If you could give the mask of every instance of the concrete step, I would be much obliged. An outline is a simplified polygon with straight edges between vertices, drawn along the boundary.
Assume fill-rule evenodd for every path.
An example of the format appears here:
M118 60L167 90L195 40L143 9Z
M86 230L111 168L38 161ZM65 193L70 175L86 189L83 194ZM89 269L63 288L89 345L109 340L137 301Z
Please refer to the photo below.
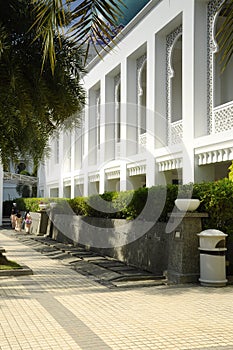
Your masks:
M7 217L3 217L2 220L2 226L5 227L11 227L11 221L9 216L9 218Z
M48 237L41 237L30 235L26 237L23 235L16 235L16 237L20 239L22 242L52 259L59 259L64 264L68 265L73 269L99 283L104 285L109 288L126 288L157 286L165 284L167 282L165 277L160 275L156 275L150 272L142 270L134 266L128 265L121 261L115 259L111 257L103 256L91 251L88 251L81 247L76 247L69 244L59 243Z

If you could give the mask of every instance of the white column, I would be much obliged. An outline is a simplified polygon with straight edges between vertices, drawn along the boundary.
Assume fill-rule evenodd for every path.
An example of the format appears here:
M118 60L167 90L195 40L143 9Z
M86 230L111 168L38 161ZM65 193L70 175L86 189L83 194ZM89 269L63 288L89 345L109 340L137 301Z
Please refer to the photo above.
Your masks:
M127 172L126 162L122 162L120 166L120 191L124 191L128 190L128 184L127 179L128 181Z
M71 146L70 144L71 150L71 182L71 198L74 198L75 194L74 176L75 164L75 130L72 130L71 135Z
M121 63L121 104L120 109L121 107L121 145L120 154L123 159L127 158L126 157L126 150L127 130L127 59L125 58Z
M85 109L84 129L84 135L83 133L84 141L84 147L82 163L84 165L82 166L84 173L84 181L83 192L83 196L86 197L88 196L88 161L89 143L89 136L88 129L89 125L88 116L89 115L88 108L90 101L89 103L89 99L88 98L88 103L86 108Z
M63 167L64 161L63 156L64 158L63 151L63 133L62 131L59 135L59 160L60 166L62 170L59 174L59 197L62 198L63 196L63 174L64 170Z
M88 183L89 185L88 178L88 173L85 173L84 177L83 192L83 196L86 197L87 197L89 193L88 192Z
M103 167L101 167L99 171L99 177L100 175L99 184L99 194L103 194L105 191L105 172Z
M194 46L194 1L192 0L186 8L183 14L183 63L182 86L182 93L183 109L182 113L183 117L183 182L184 183L194 182L194 147L193 143L194 139L194 53L195 55Z
M110 76L106 76L105 79L105 84L104 88L105 92L104 94L105 98L105 103L103 107L104 111L104 128L101 129L101 134L103 138L104 136L104 147L105 163L106 161L110 161L115 158L115 150L116 146L115 133L115 115L114 92L115 94L114 87L115 89L114 81L114 77Z
M88 92L88 106L86 110L86 117L88 120L88 141L87 152L88 164L89 166L96 165L97 159L98 147L97 142L98 144L97 135L98 132L97 127L98 129L97 120L97 112L98 106L96 105L97 101L97 94L99 89L95 90L91 88Z
M123 58L125 59L121 62L121 144L120 153L121 157L123 160L120 165L120 191L125 191L128 189L127 186L127 170L126 166L127 158L127 89L128 85L127 72L127 58Z
M164 147L167 143L167 128L166 105L166 41L164 35L156 34L155 41L155 50L156 58L154 63L155 67L155 104L154 108L155 112L155 117L154 127L153 131L155 135L155 148Z
M127 147L126 145L127 156L135 155L137 153L138 143L137 145L138 139L138 132L137 117L136 119L137 113L137 98L136 94L137 86L136 72L137 68L136 65L136 61L133 57L127 60L127 71L125 76L126 80L123 81L122 85L126 84L126 92L127 114L126 120L127 130L126 135Z
M194 125L194 136L197 137L209 134L208 133L208 118L207 105L208 101L207 74L207 69L210 69L207 65L207 48L208 43L207 40L208 36L207 31L207 0L205 1L196 1L195 6L195 73L194 77L195 81L195 98L194 102L195 106ZM195 182L210 181L214 181L214 166L202 167L198 165L197 161L195 161ZM206 48L204 51L203 48Z
M207 61L207 40L208 36L207 31L207 0L203 1L196 1L195 4L195 62L195 77L194 75L195 83L195 118L194 122L195 128L195 136L197 137L207 135L207 127L208 129L207 120L207 90L208 92L207 83L207 68L208 70Z
M105 113L106 95L105 91L106 89L106 85L105 76L104 74L102 80L101 78L100 87L100 99L101 103L100 114L100 145L99 162L101 168L104 162L105 146Z
M155 146L155 136L154 132L155 128L155 115L154 111L155 105L155 39L154 35L151 35L147 43L147 95L146 99L147 103L146 114L146 139L147 137L146 144L147 153L146 166L146 186L149 187L153 186L155 183L155 160L153 155Z

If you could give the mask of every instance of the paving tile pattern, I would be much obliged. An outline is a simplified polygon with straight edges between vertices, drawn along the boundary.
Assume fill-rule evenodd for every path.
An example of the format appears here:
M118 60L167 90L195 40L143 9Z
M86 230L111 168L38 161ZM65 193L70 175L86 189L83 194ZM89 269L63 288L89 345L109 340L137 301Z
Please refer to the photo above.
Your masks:
M146 288L120 288L110 289L102 285L72 269L60 260L44 255L19 241L11 231L1 230L0 234L1 246L5 248L7 257L29 266L34 272L32 276L6 277L0 277L0 350L45 350L70 349L99 350L112 349L116 350L141 349L166 349L189 350L200 349L205 350L214 349L226 350L233 349L233 285L222 288L207 288L195 285L167 286L163 285Z

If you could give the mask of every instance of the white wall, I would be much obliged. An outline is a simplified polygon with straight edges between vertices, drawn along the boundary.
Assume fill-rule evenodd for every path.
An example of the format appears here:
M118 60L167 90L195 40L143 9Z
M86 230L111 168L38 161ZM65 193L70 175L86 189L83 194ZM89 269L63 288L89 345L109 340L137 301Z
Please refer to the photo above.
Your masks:
M61 163L69 161L62 159L59 165L60 173L55 171L51 161L49 171L46 175L46 181L51 187L54 182L59 182L59 196L63 194L65 180L70 180L71 186L71 197L77 193L74 183L74 177L82 176L84 180L82 189L85 196L89 194L114 188L115 182L105 182L104 168L120 166L121 191L127 189L127 181L129 177L126 165L130 163L143 162L146 166L146 184L150 186L172 180L173 173L170 168L165 174L159 170L159 159L182 158L182 169L177 170L185 183L216 177L216 168L211 165L202 168L196 163L195 154L201 143L204 151L217 140L220 149L227 138L233 147L232 136L220 135L214 135L215 139L208 136L207 110L208 100L207 72L208 68L207 55L207 0L164 0L160 1L152 0L150 4L150 11L144 16L142 11L139 18L134 20L122 31L123 36L116 47L109 53L103 53L102 59L97 58L87 66L88 73L84 76L84 84L88 95L87 103L85 125L85 138L83 142L83 157L82 161L79 153L80 143L76 142L73 152L72 160L64 175L61 171ZM173 109L175 120L182 118L183 136L183 144L173 145L167 145L167 94L166 37L182 24L183 30L181 47L176 47L174 53L174 68L175 75L173 79ZM144 152L139 153L140 148L137 144L138 133L137 86L137 59L146 53L147 57L146 81L147 85L145 98L147 106L146 114L147 134L147 145ZM114 106L114 78L118 73L121 77L121 128L120 159L116 159L115 149ZM96 93L100 93L101 103L100 150L97 149ZM233 80L226 72L226 77L222 77L223 90L224 96L233 91ZM89 183L89 177L90 173L100 173L100 181ZM140 177L132 178L134 186L142 186ZM230 64L229 71L233 68Z

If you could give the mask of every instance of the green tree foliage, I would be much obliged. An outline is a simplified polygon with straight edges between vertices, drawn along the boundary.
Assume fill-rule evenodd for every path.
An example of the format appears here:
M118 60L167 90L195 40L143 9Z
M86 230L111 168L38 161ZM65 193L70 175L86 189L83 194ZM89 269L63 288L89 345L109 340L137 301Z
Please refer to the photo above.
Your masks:
M197 211L207 212L209 216L208 218L204 220L204 228L213 228L218 229L230 235L233 235L233 182L226 178L217 181L200 184L194 184L194 191L197 197L201 199L201 204Z
M228 176L229 180L233 181L233 160L232 163L229 167L229 169L228 167L229 171Z
M24 198L27 198L31 196L31 191L29 185L18 184L16 187L16 190L19 195Z
M49 58L52 71L54 70L56 59L56 54L54 38L54 32L59 36L61 32L61 29L66 29L68 34L72 37L79 46L83 46L85 43L85 58L87 57L89 50L91 44L98 55L101 49L105 49L109 48L116 34L117 21L122 14L122 6L125 6L123 0L39 0L31 0L35 5L36 11L36 20L34 25L37 29L37 36L42 38L43 56L43 62L45 62L47 58Z
M49 62L45 61L42 70L42 38L37 36L38 32L33 24L36 20L35 6L29 0L0 0L0 122L0 154L3 164L7 163L9 158L16 160L19 155L33 158L36 163L41 159L49 138L59 127L70 127L77 124L80 120L79 113L85 104L85 93L80 81L81 75L84 71L82 63L82 53L72 41L62 36L53 35L54 48L56 55L56 63L53 74Z
M225 17L225 19L222 25L217 34L217 39L220 51L219 51L221 55L220 63L222 67L222 71L224 71L229 62L232 58L233 54L233 0L225 0L220 7L219 12L220 10L221 14Z

